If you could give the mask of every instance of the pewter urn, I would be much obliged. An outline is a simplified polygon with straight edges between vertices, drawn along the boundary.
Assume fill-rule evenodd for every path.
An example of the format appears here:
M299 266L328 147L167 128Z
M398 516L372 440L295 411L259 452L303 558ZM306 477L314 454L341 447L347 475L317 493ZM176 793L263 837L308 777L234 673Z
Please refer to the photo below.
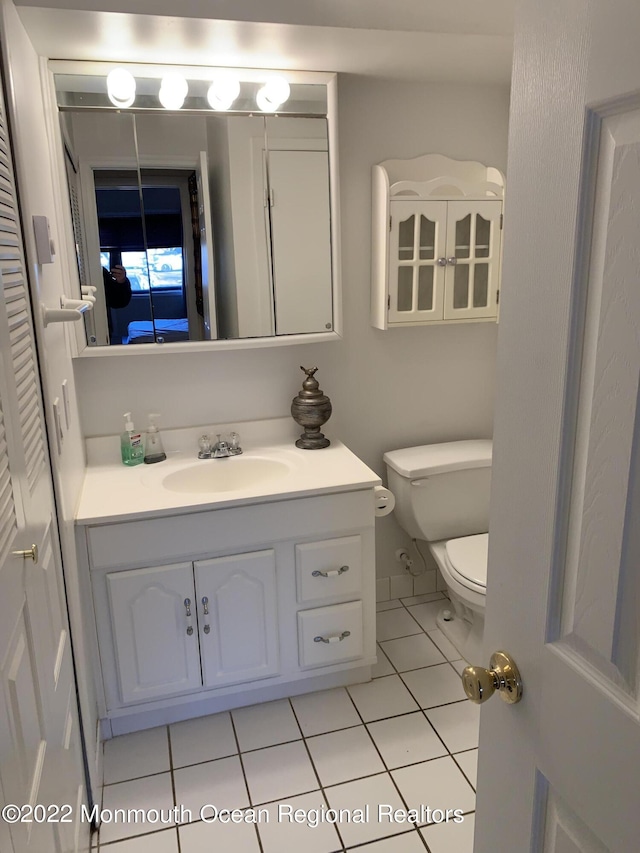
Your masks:
M330 442L320 430L332 414L332 407L330 399L319 388L319 384L314 375L318 368L307 369L301 366L301 370L306 374L306 378L303 382L302 389L292 402L291 411L293 419L305 429L300 438L295 443L297 447L304 449L321 449L329 446Z

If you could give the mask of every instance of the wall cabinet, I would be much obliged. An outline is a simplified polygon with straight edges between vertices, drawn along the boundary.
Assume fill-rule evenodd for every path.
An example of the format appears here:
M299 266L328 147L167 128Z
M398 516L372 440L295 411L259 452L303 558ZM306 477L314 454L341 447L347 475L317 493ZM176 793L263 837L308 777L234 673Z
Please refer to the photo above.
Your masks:
M117 734L245 704L366 679L375 660L375 593L374 508L372 488L358 491L136 521L86 526L79 534L84 541L96 629L96 666L101 674L102 718L108 721L107 733Z
M392 160L373 167L373 198L372 325L384 329L396 326L495 320L498 313L504 180L498 170L478 163L454 161L440 155L427 155L410 161Z

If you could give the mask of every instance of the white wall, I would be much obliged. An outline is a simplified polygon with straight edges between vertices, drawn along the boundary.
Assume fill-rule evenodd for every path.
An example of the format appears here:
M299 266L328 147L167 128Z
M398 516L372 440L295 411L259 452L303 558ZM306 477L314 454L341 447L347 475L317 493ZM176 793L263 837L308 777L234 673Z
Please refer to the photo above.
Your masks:
M394 82L346 75L339 80L339 118L344 319L344 340L332 343L220 353L81 359L75 363L83 426L86 436L120 432L123 411L132 410L142 427L149 411L163 412L163 426L172 427L287 415L303 378L298 365L317 366L321 388L332 398L334 414L324 430L329 437L340 438L371 467L384 476L382 456L385 450L435 441L491 436L497 327L489 323L378 331L369 325L371 221L371 166L388 158L408 158L435 151L457 159L476 159L506 171L508 89L499 87ZM393 551L407 540L391 516L378 522L378 577L399 573Z

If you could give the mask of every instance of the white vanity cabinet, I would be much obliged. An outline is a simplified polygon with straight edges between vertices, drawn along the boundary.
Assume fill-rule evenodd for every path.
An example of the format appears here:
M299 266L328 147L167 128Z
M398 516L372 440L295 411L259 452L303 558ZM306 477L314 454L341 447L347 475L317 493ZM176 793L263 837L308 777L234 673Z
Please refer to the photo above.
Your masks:
M375 577L373 488L113 523L91 523L78 528L78 539L86 554L88 586L95 616L95 656L103 702L100 715L106 725L105 734L117 734L270 699L367 680L375 657Z
M375 166L373 172L373 193L372 326L383 329L402 326L452 322L488 321L497 319L499 296L504 180L499 170L474 162L460 162L438 155L426 155L412 160L390 160Z
M122 702L128 703L178 694L193 690L252 680L278 673L278 654L275 557L273 549L197 562L108 573L106 577L115 658Z

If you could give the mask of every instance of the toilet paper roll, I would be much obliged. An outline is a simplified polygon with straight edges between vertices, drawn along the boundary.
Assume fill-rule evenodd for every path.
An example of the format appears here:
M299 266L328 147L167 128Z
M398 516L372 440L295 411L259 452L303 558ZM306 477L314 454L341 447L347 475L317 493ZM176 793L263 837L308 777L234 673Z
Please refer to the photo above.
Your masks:
M374 489L375 517L381 517L389 515L393 511L395 504L395 497L391 491L381 486L376 486Z

